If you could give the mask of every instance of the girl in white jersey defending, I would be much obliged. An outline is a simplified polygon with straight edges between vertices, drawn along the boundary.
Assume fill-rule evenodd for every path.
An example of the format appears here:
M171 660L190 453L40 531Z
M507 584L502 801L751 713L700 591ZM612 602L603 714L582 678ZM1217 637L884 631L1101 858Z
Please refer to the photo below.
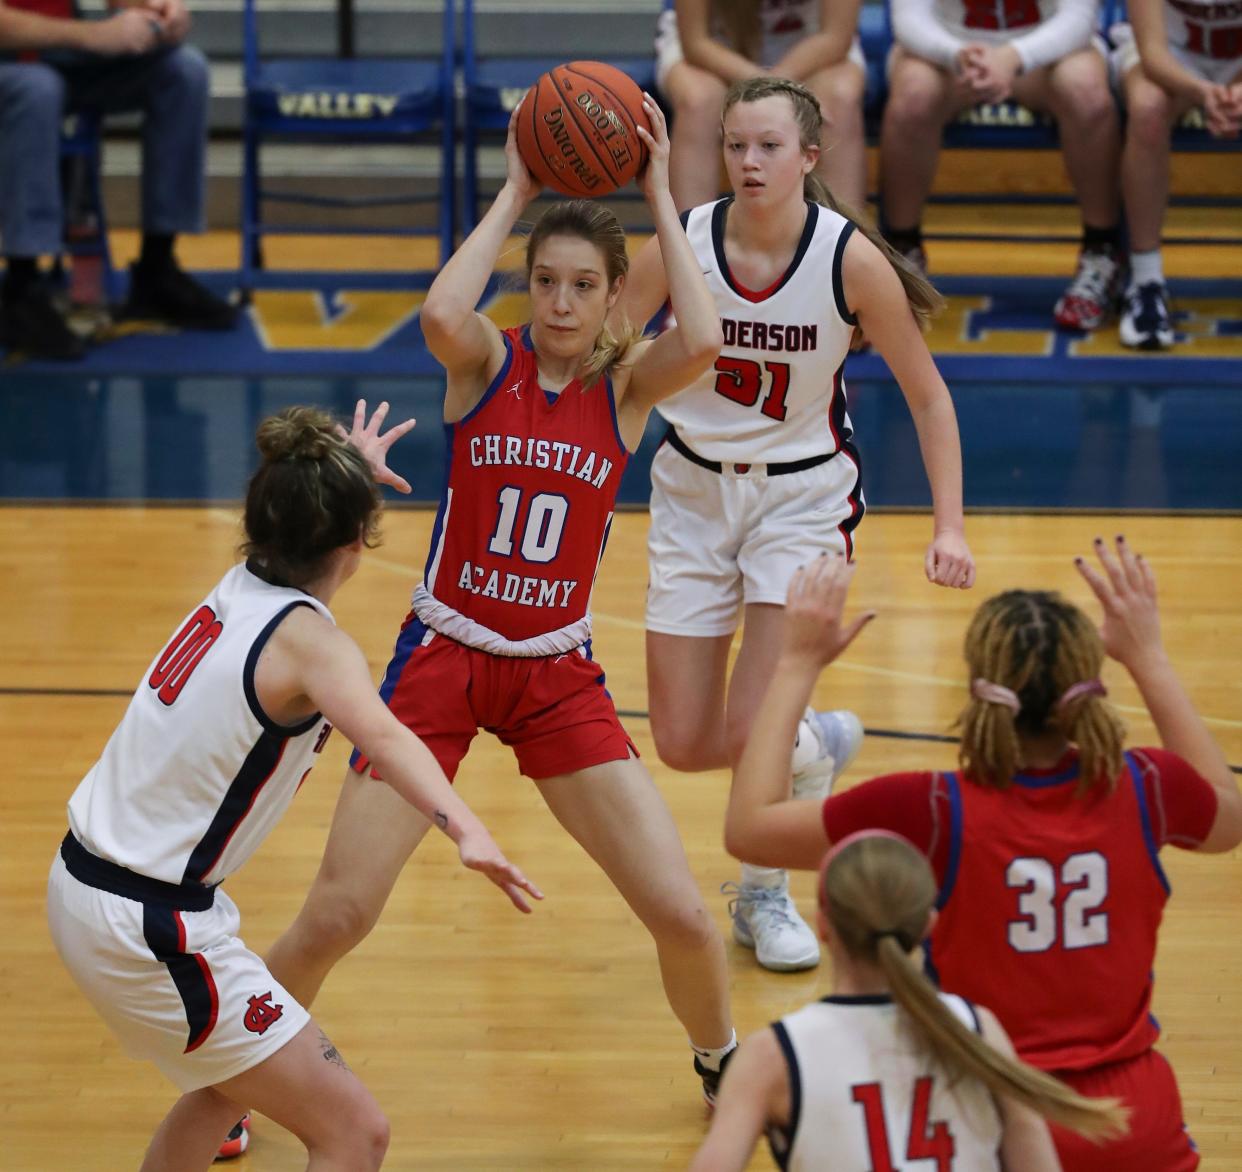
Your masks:
M245 509L247 561L232 568L153 661L108 746L68 802L69 828L48 877L48 916L54 943L75 981L132 1055L152 1060L183 1094L159 1127L142 1162L142 1172L209 1167L229 1130L251 1106L278 1121L305 1143L313 1168L357 1172L381 1166L389 1127L378 1105L303 1007L238 937L238 908L217 885L246 861L281 817L334 727L384 763L389 786L457 843L462 864L481 871L523 911L530 910L523 893L542 896L501 853L484 827L452 789L432 755L375 697L367 664L358 646L334 625L328 605L376 537L381 506L375 478L402 484L385 466L385 452L413 421L379 434L386 403L365 427L365 404L359 403L351 445L326 413L293 407L258 428L262 464L250 482ZM245 1150L244 1130L233 1146Z
M898 251L925 265L920 218L935 177L943 126L961 111L978 104L1015 100L1030 109L1051 114L1059 126L1061 150L1078 201L1083 224L1081 248L1076 275L1053 309L1056 324L1069 329L1094 330L1114 311L1123 277L1118 180L1120 141L1118 114L1109 86L1107 61L1095 29L1097 0L892 0L894 45L889 62L889 90L881 131L881 209L885 235Z
M864 831L840 841L826 857L820 871L818 926L832 959L832 993L745 1039L726 1072L711 1129L691 1166L691 1172L742 1172L761 1133L767 1131L775 1160L784 1169L871 1172L915 1162L969 1172L1059 1172L1060 1165L1043 1115L1085 1135L1102 1136L1124 1129L1124 1115L1114 1100L1084 1098L1059 1081L1019 1061L1002 1026L988 1009L932 987L910 957L934 922L937 887L928 861L905 839L885 831Z
M935 291L872 233L836 211L838 205L813 175L823 126L818 103L806 87L782 79L757 78L730 88L723 116L725 163L735 195L685 213L686 232L715 298L725 345L713 369L659 408L671 427L653 462L647 624L649 712L658 753L673 768L689 771L723 768L738 759L776 658L787 585L797 567L822 552L853 554L853 534L864 512L861 470L841 379L854 328L862 329L896 377L913 415L934 501L934 531L923 564L929 582L962 589L974 583L974 564L963 533L960 443L952 401L925 345L918 322L940 303ZM818 941L792 905L785 872L745 867L734 909L734 939L755 950L760 964L779 971L811 967L819 961ZM862 730L851 713L813 714L809 709L794 750L795 793L809 797L856 753ZM668 294L657 240L639 254L619 309L632 321L647 321ZM744 610L743 640L731 678L727 666L733 635Z
M1171 128L1190 110L1202 107L1208 132L1218 138L1236 138L1242 126L1242 4L1234 0L1131 0L1128 6L1129 24L1114 25L1109 34L1115 45L1112 62L1128 113L1122 161L1122 184L1131 249L1131 272L1119 328L1123 345L1150 350L1170 348L1176 340L1160 251L1163 217L1168 204Z
M817 97L824 115L830 148L823 151L817 168L823 181L852 206L862 209L866 195L866 163L862 105L866 81L866 66L857 32L861 0L666 0L656 35L656 82L674 108L670 185L678 207L684 209L709 201L719 194L719 115L730 83L770 73L801 82Z

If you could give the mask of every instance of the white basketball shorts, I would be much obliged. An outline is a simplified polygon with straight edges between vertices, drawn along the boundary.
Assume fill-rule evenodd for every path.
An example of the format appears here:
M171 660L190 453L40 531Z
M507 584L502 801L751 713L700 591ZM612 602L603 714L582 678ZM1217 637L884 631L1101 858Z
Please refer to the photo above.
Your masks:
M663 90L669 73L674 65L684 60L675 11L670 7L659 14L655 39L655 53L656 59L655 78L657 87ZM765 67L771 67L792 48L801 37L801 33L794 36L779 36L768 38L768 42L764 44L761 64ZM865 73L866 63L859 37L855 35L847 55L849 60Z
M53 942L72 977L131 1056L152 1061L184 1093L224 1081L256 1066L294 1038L310 1019L309 1014L269 973L263 961L238 938L239 916L235 903L221 890L216 890L212 907L202 911L177 910L167 904L128 898L89 885L70 874L59 850L49 874L47 909Z
M797 568L824 552L843 554L852 551L850 531L863 512L859 468L845 451L812 468L781 475L766 475L765 465L753 465L746 474L712 471L695 464L665 442L653 457L648 546L649 572L646 624L650 631L707 638L732 633L738 627L741 605L755 603L784 605L790 581Z

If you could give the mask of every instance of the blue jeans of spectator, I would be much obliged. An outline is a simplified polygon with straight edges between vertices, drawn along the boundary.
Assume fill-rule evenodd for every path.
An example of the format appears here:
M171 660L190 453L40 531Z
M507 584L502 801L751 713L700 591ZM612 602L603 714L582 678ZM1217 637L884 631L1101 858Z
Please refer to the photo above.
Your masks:
M44 53L36 62L0 61L0 247L6 256L36 256L58 252L62 246L63 219L59 159L60 128L65 115L83 111L106 113L139 112L142 116L142 227L145 232L172 235L203 230L209 74L206 59L196 47L184 45L140 56L108 57L77 52Z

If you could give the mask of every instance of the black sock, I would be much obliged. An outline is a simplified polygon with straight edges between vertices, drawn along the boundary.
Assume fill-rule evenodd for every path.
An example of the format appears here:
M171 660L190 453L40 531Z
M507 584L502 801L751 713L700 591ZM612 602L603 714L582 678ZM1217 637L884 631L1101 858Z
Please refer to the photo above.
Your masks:
M174 234L143 233L140 262L144 268L165 269L174 266L173 252Z
M1082 251L1092 253L1115 253L1120 251L1120 224L1115 224L1109 227L1100 228L1084 225L1081 245Z
M883 230L883 237L895 251L903 255L923 247L923 237L921 225L916 224L913 228L899 229L887 227Z
M2 289L5 299L14 300L18 298L39 279L38 257L19 257L11 256L6 258L6 267Z

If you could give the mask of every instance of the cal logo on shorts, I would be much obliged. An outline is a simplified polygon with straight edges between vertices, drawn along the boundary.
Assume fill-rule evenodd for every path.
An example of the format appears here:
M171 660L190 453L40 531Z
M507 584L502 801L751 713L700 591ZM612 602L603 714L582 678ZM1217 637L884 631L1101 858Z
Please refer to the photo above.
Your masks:
M269 991L265 994L248 997L248 1008L243 1017L243 1024L248 1031L261 1035L283 1015L283 1004L272 1004L273 993Z

